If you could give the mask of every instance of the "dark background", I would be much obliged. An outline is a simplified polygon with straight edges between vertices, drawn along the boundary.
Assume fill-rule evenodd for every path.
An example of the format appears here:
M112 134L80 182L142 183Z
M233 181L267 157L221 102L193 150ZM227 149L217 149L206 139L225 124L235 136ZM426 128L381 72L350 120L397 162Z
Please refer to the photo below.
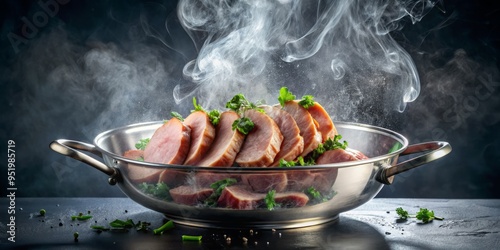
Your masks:
M171 97L172 83L183 81L182 67L197 55L195 47L178 23L175 13L176 1L83 1L73 0L59 6L58 11L31 37L14 48L8 38L10 33L21 34L24 16L30 19L42 10L36 1L1 1L0 66L1 111L0 137L5 146L0 160L5 163L0 171L1 194L5 196L7 139L16 141L16 184L18 196L124 196L118 188L107 184L107 177L86 165L52 152L47 146L53 139L66 138L90 142L99 132L137 122L163 119L171 109L178 109ZM404 21L404 28L390 33L412 57L417 67L421 82L421 95L402 112L393 113L390 121L379 121L375 124L395 130L403 134L413 143L434 140L449 141L454 152L442 159L398 176L394 184L383 189L378 197L467 198L500 198L500 80L498 65L500 38L499 3L469 1L444 1L439 3L419 22ZM106 53L97 54L93 52L100 50ZM132 90L139 95L128 95ZM124 82L137 82L133 86Z

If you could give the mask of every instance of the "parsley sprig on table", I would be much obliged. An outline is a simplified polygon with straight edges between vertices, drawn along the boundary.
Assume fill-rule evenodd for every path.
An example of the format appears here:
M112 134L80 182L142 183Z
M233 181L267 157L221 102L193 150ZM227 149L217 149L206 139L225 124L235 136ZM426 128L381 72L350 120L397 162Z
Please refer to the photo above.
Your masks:
M413 216L410 215L406 209L405 211L402 207L398 207L397 209L396 207L396 212L401 220L406 220L411 217L415 217L417 220L421 220L424 224L430 222L435 219L438 220L443 220L444 218L436 216L435 217L434 211L430 210L426 208L420 208L420 210Z

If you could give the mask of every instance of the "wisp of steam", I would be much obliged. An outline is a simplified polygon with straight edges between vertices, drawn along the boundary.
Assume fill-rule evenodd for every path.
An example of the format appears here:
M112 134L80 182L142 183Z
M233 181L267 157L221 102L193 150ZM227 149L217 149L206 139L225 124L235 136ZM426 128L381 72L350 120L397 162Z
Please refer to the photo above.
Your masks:
M400 29L405 21L417 22L435 5L433 1L399 1L395 0L369 1L346 0L338 1L302 1L282 0L256 1L250 0L216 1L182 0L178 6L178 18L198 49L198 57L185 65L183 73L188 80L175 86L174 97L178 104L192 95L215 107L221 107L233 94L244 93L254 100L258 99L268 103L276 103L279 87L286 86L299 97L305 94L311 94L325 106L335 120L348 120L372 123L393 111L403 112L407 103L415 100L420 92L419 78L414 64L408 53L391 37L390 32Z

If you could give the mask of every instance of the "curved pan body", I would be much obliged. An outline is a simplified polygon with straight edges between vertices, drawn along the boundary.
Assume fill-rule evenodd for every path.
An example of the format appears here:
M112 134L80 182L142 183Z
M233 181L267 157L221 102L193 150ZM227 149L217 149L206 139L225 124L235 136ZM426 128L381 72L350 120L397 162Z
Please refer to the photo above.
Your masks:
M395 175L439 158L451 152L451 146L445 142L432 142L410 145L405 137L391 130L364 124L337 122L335 124L339 134L349 143L349 147L363 152L369 159L357 161L302 167L276 168L206 167L156 164L127 159L122 156L125 151L135 148L135 144L141 139L150 137L163 122L151 122L132 125L103 132L96 137L93 145L81 142L61 139L51 143L50 147L55 151L86 163L110 176L109 184L117 184L128 197L147 208L163 213L169 219L181 224L215 228L295 228L320 224L337 219L339 214L357 207L367 202L377 195L384 185L392 183ZM244 210L239 209L180 204L164 197L159 197L145 191L144 185L155 185L159 179L165 181L170 188L181 185L200 186L204 176L211 180L218 180L229 177L241 181L256 176L269 179L275 178L277 182L268 184L273 185L283 181L281 177L286 176L286 187L295 191L302 191L311 185L327 197L320 202L299 207L286 207L273 209L259 208ZM398 163L398 156L419 153L421 154L404 162ZM102 158L102 162L80 151L90 152ZM144 173L155 178L136 178L137 173Z

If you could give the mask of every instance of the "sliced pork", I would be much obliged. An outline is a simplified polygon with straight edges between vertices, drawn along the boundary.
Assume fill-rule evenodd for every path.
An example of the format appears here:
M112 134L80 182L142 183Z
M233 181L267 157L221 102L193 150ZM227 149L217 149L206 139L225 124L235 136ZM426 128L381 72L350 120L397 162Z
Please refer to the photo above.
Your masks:
M265 198L266 194L262 193L256 193L251 191L249 187L242 185L236 185L232 186L229 186L224 189L221 194L217 202L219 207L236 209L243 210L251 210L257 208L258 204Z
M161 171L158 178L158 182L162 182L166 184L169 188L173 188L184 184L187 178L188 174L187 172L179 170L171 169L166 169Z
M221 114L220 121L216 129L216 135L211 147L209 149L204 157L197 165L202 166L218 166L231 167L233 164L237 154L239 152L245 138L243 134L236 130L232 130L232 125L235 120L239 118L238 114L232 111L226 111Z
M322 135L318 132L316 122L312 117L310 113L306 109L299 105L298 101L295 100L286 102L283 109L291 115L295 120L300 130L300 134L303 138L304 142L304 149L300 156L305 156L312 151L317 148L322 141Z
M191 129L176 118L172 118L155 131L144 151L144 161L149 162L165 164L182 164L189 150L190 144L190 137Z
M189 151L183 165L194 165L201 160L209 148L213 141L215 136L215 128L212 124L207 114L203 111L195 111L188 116L184 121L184 124L188 126L191 130L191 142Z
M260 193L252 192L248 186L241 185L227 186L222 192L218 200L218 206L221 207L237 209L244 210L250 210L255 209L261 207L265 207L265 198L268 193ZM291 208L294 207L300 207L306 205L309 200L308 196L301 192L275 192L275 199L276 203L283 207Z
M197 188L192 186L188 186L184 185L185 186L180 186L172 189L171 188L169 192L174 202L179 203L177 204L191 205L195 205L199 203L201 203L207 198L214 192L213 189L209 188Z
M333 139L337 132L333 122L332 122L331 118L324 108L317 102L316 103L315 101L314 106L310 107L306 110L310 113L314 120L316 120L319 126L318 129L322 136L322 142L324 142L329 138Z
M369 158L357 150L349 149L345 150L341 149L335 149L333 150L329 150L325 152L317 158L316 163L317 164L323 164L336 163L350 161L355 161Z
M144 155L144 151L139 149L131 149L133 150L129 150L125 152L124 152L123 156L126 158L134 160L145 160L143 159Z
M278 153L275 157L274 161L270 166L279 166L279 161L282 159L287 161L291 161L296 159L303 152L304 146L304 140L300 134L300 130L296 122L292 116L287 112L278 107L268 106L261 106L264 110L275 122L279 128L283 136L283 140L280 149Z
M242 182L250 186L253 191L261 193L266 193L271 190L275 190L277 192L281 192L285 190L287 186L287 175L284 173L271 173L267 174L244 174L241 176Z
M253 109L245 112L244 115L250 119L254 123L254 127L251 132L248 133L240 150L235 160L237 164L243 167L265 167L272 164L276 155L280 150L281 144L283 140L283 136L281 133L280 129L276 124L273 119L266 114Z
M307 195L302 192L288 192L278 193L278 191L275 195L275 202L281 206L281 207L288 208L300 207L304 206L308 203L309 199Z

